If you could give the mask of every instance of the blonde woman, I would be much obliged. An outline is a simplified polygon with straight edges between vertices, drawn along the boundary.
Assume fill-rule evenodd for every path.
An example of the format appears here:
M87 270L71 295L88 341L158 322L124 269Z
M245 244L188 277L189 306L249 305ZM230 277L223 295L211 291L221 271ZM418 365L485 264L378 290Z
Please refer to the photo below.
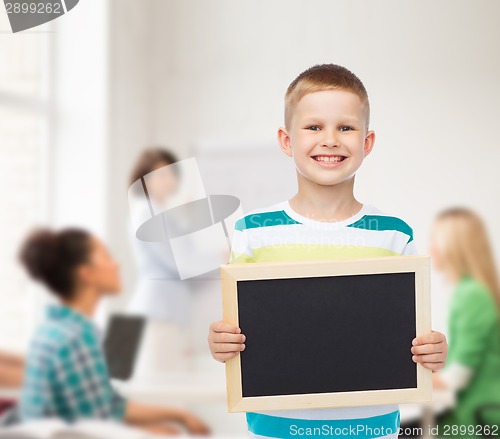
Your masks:
M432 230L430 252L435 268L443 273L454 286L450 305L449 324L449 353L447 365L444 369L433 376L434 388L450 388L456 392L456 407L439 421L439 435L458 436L482 434L478 416L489 411L485 418L489 419L490 426L499 434L498 427L500 419L500 290L496 269L485 226L479 217L469 209L457 207L445 210L437 216Z

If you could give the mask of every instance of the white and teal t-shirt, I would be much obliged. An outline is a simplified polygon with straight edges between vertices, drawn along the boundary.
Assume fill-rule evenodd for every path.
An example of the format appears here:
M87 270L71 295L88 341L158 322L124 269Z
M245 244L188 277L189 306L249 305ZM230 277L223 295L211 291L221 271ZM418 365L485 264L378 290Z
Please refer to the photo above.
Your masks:
M399 218L385 214L373 206L365 204L357 214L345 220L336 222L326 222L314 220L301 215L291 209L287 200L262 209L255 209L236 221L232 241L230 263L241 263L360 258L400 255L413 255L417 253L413 238L413 232L410 226ZM400 421L398 404L374 406L272 411L247 413L247 421L250 436L256 438L292 438L310 436L334 436L344 438L354 437L358 439L379 438L397 438Z

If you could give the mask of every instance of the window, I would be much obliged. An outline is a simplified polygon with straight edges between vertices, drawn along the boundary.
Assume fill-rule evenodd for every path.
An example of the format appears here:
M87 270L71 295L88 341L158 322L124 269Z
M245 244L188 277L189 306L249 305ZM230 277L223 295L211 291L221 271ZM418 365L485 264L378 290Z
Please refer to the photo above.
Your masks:
M46 81L48 66L48 51L51 34L46 32L29 32L12 35L6 14L0 12L0 222L0 349L22 350L33 327L38 294L27 280L25 275L17 261L17 254L20 243L30 228L46 218L46 154L49 129L49 117Z

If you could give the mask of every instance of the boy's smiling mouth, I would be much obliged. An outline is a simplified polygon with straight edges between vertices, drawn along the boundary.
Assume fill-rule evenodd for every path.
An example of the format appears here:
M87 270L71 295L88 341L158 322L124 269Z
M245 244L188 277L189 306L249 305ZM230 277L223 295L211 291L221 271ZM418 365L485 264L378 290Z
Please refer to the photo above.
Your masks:
M342 155L316 155L310 157L313 159L321 165L324 166L329 167L333 167L343 162L347 157Z

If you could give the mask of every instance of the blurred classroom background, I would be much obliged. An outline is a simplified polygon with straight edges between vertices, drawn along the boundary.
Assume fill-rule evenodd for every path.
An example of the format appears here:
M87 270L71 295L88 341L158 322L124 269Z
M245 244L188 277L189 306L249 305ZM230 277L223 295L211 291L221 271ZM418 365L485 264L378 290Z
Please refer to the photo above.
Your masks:
M348 67L362 79L368 91L372 108L371 127L377 135L375 148L356 177L357 198L405 219L413 228L419 253L428 253L430 227L437 211L455 204L473 208L486 222L495 254L500 250L499 207L498 199L500 151L497 131L500 96L500 3L493 1L440 0L318 1L290 0L264 1L196 0L82 0L77 7L56 21L19 34L11 34L6 14L0 13L0 243L0 349L22 353L47 301L45 291L29 282L14 258L22 239L35 224L83 226L102 237L121 266L123 294L104 303L97 318L104 326L110 314L127 310L139 278L130 240L128 192L131 169L145 146L165 146L182 159L196 157L207 194L234 195L241 200L243 212L290 198L296 191L294 164L279 151L275 133L283 121L283 95L294 76L313 64L334 62ZM190 291L189 358L168 365L163 376L120 383L125 392L145 401L186 405L210 423L216 434L246 435L244 414L226 414L224 366L212 360L207 345L208 323L221 317L221 300L217 280L203 279ZM437 273L432 274L433 328L445 332L449 287Z

